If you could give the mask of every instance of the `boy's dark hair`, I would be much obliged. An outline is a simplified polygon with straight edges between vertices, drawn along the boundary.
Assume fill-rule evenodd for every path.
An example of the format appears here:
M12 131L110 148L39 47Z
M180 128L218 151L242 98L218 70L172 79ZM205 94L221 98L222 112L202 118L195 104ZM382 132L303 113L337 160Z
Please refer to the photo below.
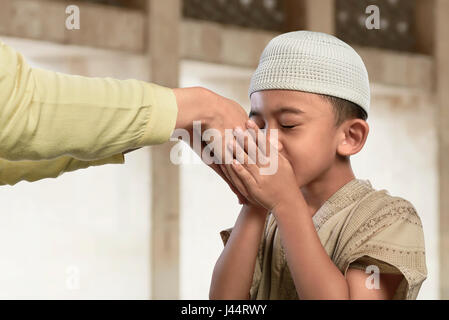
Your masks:
M330 102L333 107L336 123L335 121L336 128L346 120L352 119L356 118L357 119L367 120L367 113L358 105L350 101L340 98L328 95L320 94L321 97L327 101Z

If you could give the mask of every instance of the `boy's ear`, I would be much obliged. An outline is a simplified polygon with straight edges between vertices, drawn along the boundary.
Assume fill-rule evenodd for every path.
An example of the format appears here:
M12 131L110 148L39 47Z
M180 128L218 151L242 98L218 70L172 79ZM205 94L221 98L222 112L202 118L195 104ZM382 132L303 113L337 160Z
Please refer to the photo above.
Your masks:
M351 119L346 121L340 126L339 131L338 138L337 153L342 156L350 156L355 154L359 152L363 147L367 138L369 131L369 126L367 122L361 119Z

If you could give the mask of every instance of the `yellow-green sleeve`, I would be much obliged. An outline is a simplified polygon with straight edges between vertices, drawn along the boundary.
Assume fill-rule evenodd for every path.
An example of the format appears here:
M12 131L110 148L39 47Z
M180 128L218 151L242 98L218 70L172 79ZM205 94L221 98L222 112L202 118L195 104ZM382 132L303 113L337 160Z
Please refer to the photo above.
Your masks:
M130 149L161 143L168 141L174 129L178 110L174 93L172 89L138 80L118 80L110 78L93 78L63 74L29 67L22 55L0 41L0 158L10 160L32 160L53 159L66 156L85 161L108 158Z
M23 180L31 182L47 178L55 178L66 172L82 169L92 166L98 166L106 164L124 164L124 158L123 154L119 154L103 159L91 161L84 161L73 158L69 156L63 156L55 159L35 161L28 160L22 161L11 161L0 159L0 185L14 185Z

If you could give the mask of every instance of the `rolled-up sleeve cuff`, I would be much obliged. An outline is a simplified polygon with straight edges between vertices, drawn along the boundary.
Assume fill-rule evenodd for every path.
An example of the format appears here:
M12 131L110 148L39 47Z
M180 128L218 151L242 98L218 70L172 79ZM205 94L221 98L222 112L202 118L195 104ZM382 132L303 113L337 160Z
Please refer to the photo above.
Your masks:
M174 93L172 89L154 84L155 83L144 83L146 94L150 95L149 100L150 102L148 116L149 116L144 133L138 147L164 143L169 140L175 128L178 111L177 101Z
M90 166L97 166L107 164L124 164L125 162L125 161L123 153L119 153L119 154L114 155L107 158L96 160L88 162Z

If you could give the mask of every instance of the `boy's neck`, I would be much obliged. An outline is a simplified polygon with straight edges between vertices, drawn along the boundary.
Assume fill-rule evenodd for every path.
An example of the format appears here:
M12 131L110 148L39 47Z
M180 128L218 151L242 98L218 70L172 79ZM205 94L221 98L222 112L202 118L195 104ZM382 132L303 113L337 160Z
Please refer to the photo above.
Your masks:
M355 178L349 159L342 161L337 161L331 168L315 179L306 185L302 186L301 189L305 200L309 208L310 215L313 216L324 203L327 200L337 191L346 184Z

